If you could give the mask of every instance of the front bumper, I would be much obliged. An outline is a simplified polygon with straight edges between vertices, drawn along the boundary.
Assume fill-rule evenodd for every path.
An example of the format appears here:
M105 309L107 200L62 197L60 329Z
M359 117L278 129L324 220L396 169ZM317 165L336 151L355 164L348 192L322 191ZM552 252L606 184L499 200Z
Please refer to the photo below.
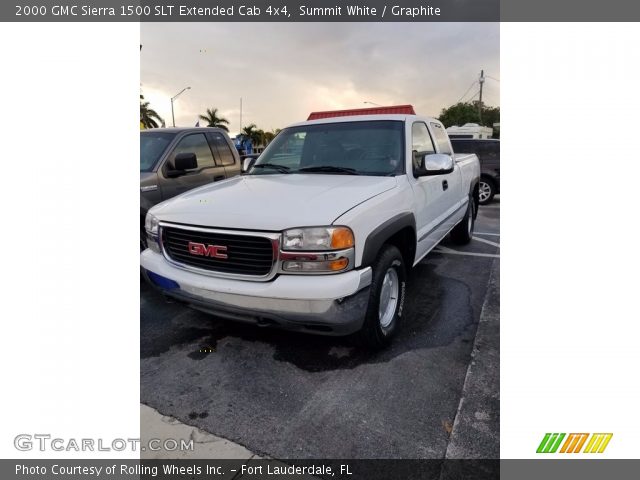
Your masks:
M167 296L198 310L228 319L251 323L261 326L270 326L327 335L347 335L358 331L362 326L367 307L372 276L371 267L332 275L280 275L269 282L255 282L227 279L197 274L171 265L159 254L148 249L141 253L141 265L147 281ZM154 274L171 281L161 282Z

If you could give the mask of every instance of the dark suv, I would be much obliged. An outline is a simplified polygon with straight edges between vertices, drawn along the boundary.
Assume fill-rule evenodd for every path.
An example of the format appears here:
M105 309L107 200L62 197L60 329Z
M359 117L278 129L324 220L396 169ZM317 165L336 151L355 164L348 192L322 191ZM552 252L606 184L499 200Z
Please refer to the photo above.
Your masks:
M477 155L480 161L481 167L481 177L479 187L479 204L484 205L490 203L495 194L500 194L500 141L496 139L453 139L452 137L451 142L454 152L459 153L473 153Z
M144 226L146 213L154 205L193 188L241 174L240 158L226 131L218 128L163 128L140 131L140 177L141 251L146 247L146 235Z

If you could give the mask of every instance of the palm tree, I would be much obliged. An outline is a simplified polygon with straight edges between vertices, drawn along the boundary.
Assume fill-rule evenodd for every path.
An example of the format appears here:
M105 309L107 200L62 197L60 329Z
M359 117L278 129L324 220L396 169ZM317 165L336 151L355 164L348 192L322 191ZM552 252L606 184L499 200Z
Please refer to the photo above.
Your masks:
M266 141L266 135L265 131L261 129L257 129L256 132L256 139L258 143L255 145L260 146L265 146L267 142Z
M275 129L275 130L264 132L264 137L265 145L268 145L275 137L280 131L282 129Z
M159 128L159 121L161 124L165 122L164 121L157 112L149 107L150 102L144 100L143 95L140 95L140 121L144 128Z
M241 135L250 140L254 147L256 147L262 144L264 139L264 133L262 130L258 129L256 125L252 123L242 129Z
M216 108L206 109L206 115L200 115L199 119L207 122L207 127L215 127L220 128L228 132L228 127L229 121L222 117L217 117L218 109Z

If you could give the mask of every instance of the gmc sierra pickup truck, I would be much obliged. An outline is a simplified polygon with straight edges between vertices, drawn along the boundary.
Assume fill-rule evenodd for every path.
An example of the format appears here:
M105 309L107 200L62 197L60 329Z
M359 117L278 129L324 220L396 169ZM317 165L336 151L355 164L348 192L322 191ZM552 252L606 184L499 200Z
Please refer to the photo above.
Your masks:
M196 309L229 319L326 335L356 334L363 344L375 349L386 345L402 324L408 270L419 262L449 233L453 242L466 243L471 240L478 203L479 162L475 155L454 155L443 124L436 119L414 115L412 107L409 113L369 114L369 110L335 113L321 111L320 119L295 124L281 131L244 175L189 191L153 207L147 215L145 224L149 248L141 253L141 268L148 281L169 297Z

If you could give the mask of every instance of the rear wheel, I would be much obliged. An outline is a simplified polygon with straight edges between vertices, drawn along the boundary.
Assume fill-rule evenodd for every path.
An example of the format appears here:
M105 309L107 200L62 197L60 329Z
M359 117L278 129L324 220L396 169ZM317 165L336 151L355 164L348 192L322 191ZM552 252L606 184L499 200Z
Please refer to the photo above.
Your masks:
M406 283L406 270L403 257L398 248L392 245L384 245L377 259L372 267L373 271L373 276L368 306L362 330L358 334L358 339L362 345L372 349L379 349L387 345L397 331L399 322L403 312Z
M475 203L472 197L469 197L468 207L464 217L453 229L451 232L451 239L454 243L462 245L469 243L472 239L475 220Z
M479 183L479 201L480 205L485 205L491 202L495 194L495 187L493 181L488 178L482 177Z

